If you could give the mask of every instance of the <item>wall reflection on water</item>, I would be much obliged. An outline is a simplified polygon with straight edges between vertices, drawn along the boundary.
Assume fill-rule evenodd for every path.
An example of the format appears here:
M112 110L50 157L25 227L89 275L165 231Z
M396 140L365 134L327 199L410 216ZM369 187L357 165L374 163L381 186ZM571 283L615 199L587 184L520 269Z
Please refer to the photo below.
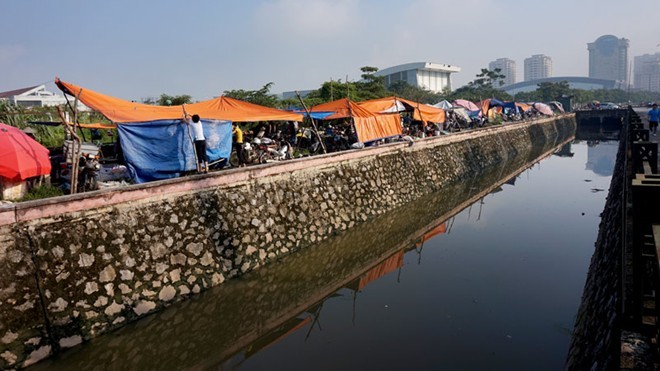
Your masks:
M211 290L34 367L38 369L308 369L401 369L406 368L489 369L493 368L562 369L589 262L606 193L592 190L609 188L609 178L586 163L603 163L617 144L575 142L518 175L539 152L474 177L351 230L335 238Z

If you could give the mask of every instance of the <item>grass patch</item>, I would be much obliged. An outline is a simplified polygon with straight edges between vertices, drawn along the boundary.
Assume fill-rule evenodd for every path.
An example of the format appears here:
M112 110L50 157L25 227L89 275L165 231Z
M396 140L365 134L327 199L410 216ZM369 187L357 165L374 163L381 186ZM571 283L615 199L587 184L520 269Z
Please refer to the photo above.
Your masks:
M50 185L42 185L35 187L28 192L20 201L28 201L41 199L60 196L64 194L60 188Z

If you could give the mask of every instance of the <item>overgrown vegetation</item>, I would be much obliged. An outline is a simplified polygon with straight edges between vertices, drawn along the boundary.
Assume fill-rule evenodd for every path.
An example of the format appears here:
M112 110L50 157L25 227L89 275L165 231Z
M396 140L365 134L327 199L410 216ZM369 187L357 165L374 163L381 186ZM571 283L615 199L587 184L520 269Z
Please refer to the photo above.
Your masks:
M22 129L31 128L35 133L36 139L43 145L48 148L58 147L62 146L65 138L65 129L60 125L58 125L61 121L55 107L25 107L8 104L4 101L0 101L0 122ZM83 128L82 133L86 141L98 141L102 143L113 142L114 133L110 133L104 130L95 131L93 136L92 130ZM78 122L82 123L108 123L109 121L99 114L94 112L79 112ZM50 126L46 123L52 123Z
M53 197L60 196L64 194L61 188L50 185L42 184L31 189L20 201L27 201L48 198Z

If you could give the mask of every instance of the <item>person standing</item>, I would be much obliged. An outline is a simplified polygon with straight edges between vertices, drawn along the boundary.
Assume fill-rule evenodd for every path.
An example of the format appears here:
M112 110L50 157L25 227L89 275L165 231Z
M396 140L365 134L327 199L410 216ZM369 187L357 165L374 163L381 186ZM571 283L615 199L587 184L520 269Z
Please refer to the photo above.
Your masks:
M650 130L653 136L656 136L658 124L660 120L660 108L659 110L657 104L654 103L652 106L652 109L648 111L649 130Z
M239 128L237 122L232 122L232 128L233 144L237 154L238 159L239 167L244 167L246 162L245 160L245 156L243 144L243 131Z
M194 145L197 158L197 169L198 173L208 173L208 159L206 151L206 142L203 131L201 120L199 115L195 114L191 117L186 114L184 117L184 121L191 127L193 135L194 141Z

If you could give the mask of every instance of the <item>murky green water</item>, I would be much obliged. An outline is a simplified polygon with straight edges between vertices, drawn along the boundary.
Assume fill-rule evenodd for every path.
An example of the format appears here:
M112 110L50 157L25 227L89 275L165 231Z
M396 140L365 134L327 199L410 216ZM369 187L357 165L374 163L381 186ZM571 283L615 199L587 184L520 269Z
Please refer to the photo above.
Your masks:
M33 369L142 369L343 370L457 369L466 370L505 369L562 370L589 263L617 151L617 142L574 142L557 155L550 156L514 177L514 172L525 164L513 163L458 184L371 222L359 226L341 236L211 290L42 363ZM462 202L470 197L477 201L470 205Z

